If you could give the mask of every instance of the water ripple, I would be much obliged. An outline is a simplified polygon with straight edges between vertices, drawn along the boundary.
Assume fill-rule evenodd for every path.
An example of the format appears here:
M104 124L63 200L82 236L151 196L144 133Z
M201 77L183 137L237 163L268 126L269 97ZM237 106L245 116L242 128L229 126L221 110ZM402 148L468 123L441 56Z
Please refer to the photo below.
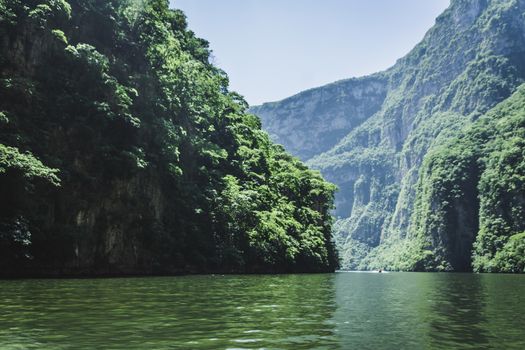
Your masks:
M146 349L450 349L525 349L522 327L525 322L525 276L452 274L362 274L342 273L331 275L239 276L205 276L158 278L139 278L84 280L40 280L0 281L0 349Z

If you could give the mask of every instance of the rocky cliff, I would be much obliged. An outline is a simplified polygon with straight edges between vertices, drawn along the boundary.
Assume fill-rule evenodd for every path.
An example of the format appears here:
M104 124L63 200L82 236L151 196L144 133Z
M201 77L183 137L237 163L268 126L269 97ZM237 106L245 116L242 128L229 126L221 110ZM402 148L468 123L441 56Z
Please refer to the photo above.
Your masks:
M378 111L385 99L387 90L387 80L385 76L378 74L373 76L357 79L351 79L334 83L319 89L314 89L303 92L280 102L269 103L253 107L249 110L260 117L264 128L269 131L273 140L285 146L285 148L303 160L307 160L332 148L345 136L352 130Z
M461 139L472 125L498 103L510 97L525 80L525 0L453 0L449 8L437 18L434 26L414 49L384 73L317 88L282 101L253 108L261 117L264 125L277 142L282 142L291 152L308 160L308 164L320 170L327 179L338 185L335 233L345 268L384 268L411 270L489 270L485 265L474 263L480 253L472 245L488 229L483 229L482 205L478 205L482 184L478 183L478 159L472 157L460 162L463 170L453 173L455 157L441 158L440 174L431 165L434 149L440 149L451 139ZM521 226L517 225L499 236L502 242L490 254L494 255ZM461 181L439 191L442 178L453 177ZM327 130L334 131L334 147L325 141ZM340 95L362 97L352 100L337 99ZM338 125L349 125L342 129L331 128L333 120ZM301 119L309 127L297 128ZM368 82L379 79L373 90ZM296 149L306 143L306 151ZM522 216L514 209L511 215ZM371 107L365 111L360 108L365 105ZM313 148L310 143L324 145ZM511 199L499 198L506 203ZM442 216L444 207L448 214Z

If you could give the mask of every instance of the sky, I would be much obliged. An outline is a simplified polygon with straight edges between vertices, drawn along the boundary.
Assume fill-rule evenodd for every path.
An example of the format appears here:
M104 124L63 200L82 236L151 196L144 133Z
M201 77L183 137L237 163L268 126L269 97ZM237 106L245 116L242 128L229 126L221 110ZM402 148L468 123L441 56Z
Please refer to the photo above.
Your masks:
M225 70L230 78L230 89L239 92L251 105L280 100L304 90L347 78L362 76L386 69L406 54L419 42L441 12L448 7L450 0L170 0L172 7L181 9L187 14L189 26L198 36L208 40L213 51L213 63Z

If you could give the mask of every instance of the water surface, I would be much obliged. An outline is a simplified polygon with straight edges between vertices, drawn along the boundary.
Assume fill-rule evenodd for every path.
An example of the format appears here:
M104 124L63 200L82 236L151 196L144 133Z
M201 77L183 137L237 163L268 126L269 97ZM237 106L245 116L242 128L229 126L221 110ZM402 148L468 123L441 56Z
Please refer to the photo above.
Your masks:
M525 349L525 276L506 275L404 273L374 274L352 273L339 273L329 275L238 276L195 276L181 277L63 280L28 280L0 281L0 349L262 349Z

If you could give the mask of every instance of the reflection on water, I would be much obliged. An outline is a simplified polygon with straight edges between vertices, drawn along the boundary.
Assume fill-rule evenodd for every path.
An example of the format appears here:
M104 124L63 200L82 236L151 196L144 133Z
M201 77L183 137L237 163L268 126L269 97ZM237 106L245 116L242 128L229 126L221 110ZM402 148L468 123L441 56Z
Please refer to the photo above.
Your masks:
M240 276L209 276L80 280L44 280L0 281L0 349L260 349L525 349L523 326L525 322L525 276L494 275L401 273L377 274L339 273L332 275Z
M525 349L525 335L523 331L525 323L525 275L438 274L422 273L366 274L347 273L345 277L338 276L336 283L337 307L334 317L339 321L337 329L344 347L359 349Z
M278 347L296 349L313 347L331 349L338 345L331 319L335 309L334 283L335 275L316 275L304 276L290 275L286 276L205 276L162 278L135 278L127 279L8 281L0 282L0 348L5 349L21 347L39 349L209 349Z
M489 324L485 315L486 297L485 288L481 281L482 276L474 274L458 274L456 275L445 275L437 276L436 288L430 294L433 300L431 312L435 315L430 321L432 342L433 346L444 345L448 344L451 348L460 342L465 348L479 349L480 348L487 348L490 343L491 334L487 330Z

